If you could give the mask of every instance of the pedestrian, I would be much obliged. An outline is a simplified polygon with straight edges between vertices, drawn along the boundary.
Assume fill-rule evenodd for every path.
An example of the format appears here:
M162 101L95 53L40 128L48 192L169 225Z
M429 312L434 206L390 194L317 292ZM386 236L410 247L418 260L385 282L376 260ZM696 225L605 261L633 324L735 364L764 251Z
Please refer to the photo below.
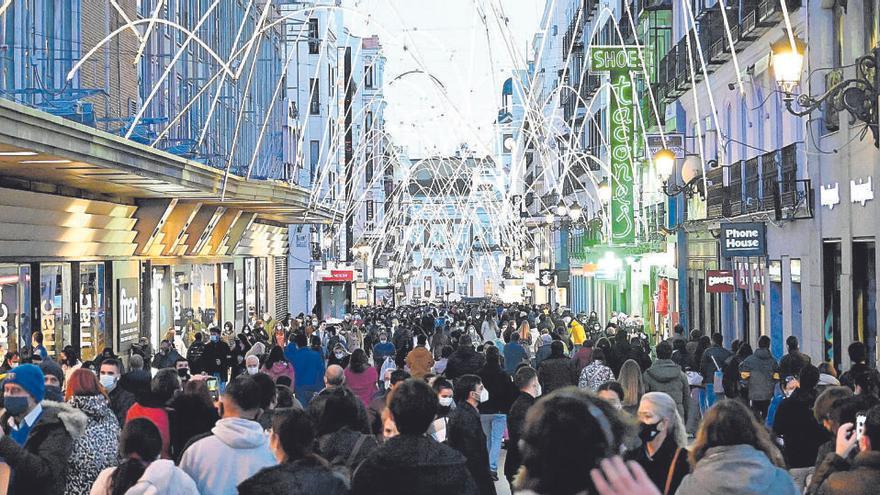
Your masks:
M427 340L425 334L420 334L416 337L417 345L406 355L406 365L409 369L410 373L414 378L421 379L428 373L430 373L434 365L434 361L432 353L426 348Z
M766 418L769 405L773 396L776 383L779 379L778 366L769 349L771 342L769 336L763 335L758 340L758 348L755 353L744 360L740 366L741 377L746 383L748 390L748 398L750 406L754 413L762 420Z
M639 431L638 436L643 445L626 453L625 458L636 462L642 466L661 494L674 494L683 479L690 471L687 448L687 435L683 420L678 411L677 403L665 392L647 392L641 399L638 409Z
M211 396L207 388L206 381L201 379L194 379L185 384L181 393L173 398L168 407L170 430L170 455L178 463L185 446L195 438L209 433L219 419L218 411L214 406Z
M204 352L205 343L203 341L203 336L202 332L196 332L194 335L194 340L187 350L186 357L189 363L189 367L193 375L199 374L203 371L201 368L201 358Z
M282 493L294 495L345 495L349 493L346 484L331 469L327 461L314 452L316 437L314 426L306 413L301 410L285 410L274 417L270 437L270 443L279 465L264 468L238 485L238 494L243 495L259 495L271 493Z
M669 395L676 403L679 414L682 418L686 418L690 404L690 388L687 376L671 359L671 348L668 343L662 342L657 345L655 351L658 358L643 375L646 392L663 392Z
M40 356L42 360L48 359L48 352L46 348L43 344L44 338L42 331L34 331L32 334L33 354Z
M803 367L811 364L811 357L799 351L799 343L796 336L792 335L786 339L786 345L789 352L779 360L779 365L780 385L784 384L786 379L790 377L797 377Z
M160 371L148 382L139 381L134 392L135 402L129 410L126 416L126 423L134 419L143 417L153 421L159 430L163 440L162 457L166 459L171 458L170 447L170 423L166 406L180 388L180 382L177 374L174 370L166 368Z
M506 427L506 417L512 404L518 392L509 374L502 368L500 353L496 346L488 346L485 353L487 362L478 374L483 385L489 393L488 400L479 404L478 408L483 432L488 440L489 467L490 475L494 481L498 481L498 462Z
M578 382L578 388L596 392L601 384L615 379L613 373L610 367L605 364L605 351L600 347L596 347L593 352L592 357L592 362L582 369Z
M534 367L539 370L541 362L549 358L552 353L552 345L553 339L549 332L545 330L543 334L539 338L537 345L537 349L535 352Z
M837 432L835 451L827 455L814 474L814 482L819 485L818 493L825 495L860 495L875 494L880 484L880 427L880 406L875 406L864 413L864 423L861 434L857 434L855 425L851 423L842 424ZM855 457L850 460L851 452L856 452Z
M336 343L332 348L332 352L327 363L327 367L336 365L343 369L347 368L350 361L350 354L342 343Z
M519 334L513 332L510 336L510 341L504 345L503 356L504 354L505 371L509 374L515 373L518 366L522 363L528 363L528 359L529 355L525 348L521 345Z
M723 364L732 354L732 352L723 347L723 335L717 332L712 334L711 338L712 344L703 353L701 358L699 370L703 377L703 387L701 390L701 396L700 406L703 413L716 401L723 398L723 390L715 390L715 373L719 372L723 373Z
M487 440L482 428L479 412L477 408L480 403L486 402L489 398L489 392L484 386L479 376L467 374L459 377L454 383L454 397L457 407L451 414L447 430L448 434L447 440L449 445L462 453L467 460L467 468L477 485L480 495L492 495L496 494L494 483L490 472Z
M448 345L442 345L439 352L439 359L435 361L433 369L434 373L440 375L445 374L446 367L448 363L448 358L452 355L453 351L452 347ZM437 348L434 348L436 352Z
M631 416L635 416L636 415L624 410L622 402L625 395L624 389L618 381L608 381L599 386L596 395L610 404L617 410L622 410Z
M462 335L459 340L458 347L450 356L444 373L447 378L454 381L461 376L468 374L476 375L485 364L485 355L474 350L471 337L468 335Z
M313 397L323 386L323 379L325 371L325 366L320 352L309 346L305 335L301 334L294 335L294 341L296 345L296 349L289 358L295 370L295 394L305 408ZM320 342L320 337L312 335L313 341Z
M104 390L102 390L95 374L87 370L79 369L71 374L65 394L67 403L75 409L82 412L87 420L81 436L74 441L73 450L68 462L65 484L65 494L88 494L93 484L103 469L117 465L118 439L120 428L118 422L109 406L109 401Z
M640 403L641 399L645 392L645 385L643 379L643 374L639 365L635 360L629 359L623 363L620 373L617 380L623 391L623 395L621 403L623 410L632 416L636 416Z
M175 367L175 364L181 356L169 340L162 340L158 351L154 357L151 364L152 367L158 369L171 368Z
M45 391L44 400L55 402L65 402L64 394L62 390L65 384L65 375L63 369L56 361L49 359L39 363L39 366L44 375L45 383Z
M110 467L100 473L91 490L89 495L114 495L118 494L135 495L200 495L196 485L186 473L174 465L173 461L159 458L162 448L162 441L160 433L154 423L144 418L137 418L126 424L122 431L119 443L122 461L118 467Z
M550 357L542 361L540 365L537 369L542 388L548 394L557 389L577 384L577 379L573 362L564 353L564 345L562 341L557 340L552 342L551 347L551 353Z
M376 368L370 366L367 355L363 349L355 349L351 356L348 367L345 371L345 382L348 387L362 403L364 407L368 406L370 401L377 392L378 373ZM419 349L417 347L413 352L414 352Z
M266 360L260 372L267 374L275 383L281 375L288 377L292 383L295 379L295 373L293 365L287 359L284 354L282 346L273 346L270 351Z
M789 397L781 402L776 412L773 424L773 432L783 440L782 452L788 469L806 468L814 466L820 446L830 439L830 435L817 421L813 413L813 407L817 397L815 388L818 382L819 374L818 369L814 366L808 364L800 368L797 380L798 386Z
M16 367L20 364L20 356L18 352L14 351L10 351L5 353L2 365L0 365L0 373L4 374L8 372Z
M466 468L466 458L456 450L446 445L438 443L432 438L425 434L434 418L438 403L435 393L425 382L413 379L408 379L398 384L391 394L388 403L389 414L399 433L385 442L366 459L355 473L352 486L352 495L371 495L379 493L386 495L422 495L447 494L475 495L479 493L472 477Z
M739 401L727 399L720 401L707 411L688 455L693 471L683 479L675 495L699 495L719 493L795 495L799 493L791 477L785 469L783 457L771 440L768 432L749 409Z
M76 440L83 434L87 420L81 412L64 403L44 403L45 379L39 367L32 364L23 364L8 373L3 384L5 410L0 418L1 433L0 438L0 456L9 466L14 474L9 483L7 493L11 495L52 495L64 493L67 467Z
M747 383L742 378L740 370L740 366L744 360L753 354L751 346L748 342L743 342L738 348L735 354L727 359L724 364L723 381L724 394L726 398L741 400L748 405L748 390Z
M261 469L275 464L276 460L270 448L262 427L255 420L260 411L261 393L259 386L253 377L241 375L228 383L220 403L220 419L212 430L212 434L190 444L183 452L179 466L195 481L200 493L209 493L213 495L234 495L238 484L257 473Z
M445 444L447 436L447 430L449 415L454 407L454 392L452 382L443 377L437 377L431 386L437 396L439 404L435 418L428 430L428 434L437 441Z
M821 464L827 454L834 451L836 444L836 433L840 426L839 422L834 420L837 414L832 414L844 403L837 400L850 398L854 395L848 387L840 386L828 386L818 396L813 406L813 415L817 422L822 425L828 433L828 440L823 445L819 447L815 461L814 466Z
M216 377L221 383L221 387L229 378L229 370L231 363L231 350L227 343L221 339L221 331L218 327L213 327L209 330L210 334L210 340L205 346L200 360L199 367L203 373Z
M392 389L399 383L410 378L409 373L404 370L390 369L385 371L383 378L383 389L372 398L367 408L368 422L370 425L371 430L374 435L381 435L383 427L382 414L386 411L388 398Z
M379 333L379 340L377 344L373 346L373 358L376 368L380 367L386 358L394 356L396 351L394 345L389 341L387 333L383 331Z
M880 372L870 366L867 362L867 347L863 342L855 341L848 346L848 355L852 364L849 370L841 375L839 380L842 385L847 386L854 390L855 388L855 378L864 373L872 374L875 378L874 383L880 383Z
M505 458L504 473L506 479L512 485L519 471L522 460L522 454L519 447L519 441L521 437L527 413L542 394L541 385L538 380L537 372L532 368L527 366L519 369L514 376L514 385L518 391L518 395L512 404L506 418L507 430L509 436L507 454Z
M376 438L370 431L365 408L358 398L347 387L339 387L320 394L311 402L307 411L315 427L317 439L316 453L325 458L349 486L352 475L360 465L379 445Z
M575 364L575 370L578 377L585 366L586 367L592 360L592 355L594 344L593 339L587 339L583 344L581 348L576 351L572 357Z

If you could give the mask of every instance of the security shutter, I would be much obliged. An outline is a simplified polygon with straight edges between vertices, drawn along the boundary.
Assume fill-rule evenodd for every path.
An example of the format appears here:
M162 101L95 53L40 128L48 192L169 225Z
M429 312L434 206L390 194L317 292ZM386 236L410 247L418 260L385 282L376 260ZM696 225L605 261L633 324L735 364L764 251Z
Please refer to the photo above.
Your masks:
M286 316L289 311L288 290L288 258L285 256L274 256L275 296L275 320L279 321Z

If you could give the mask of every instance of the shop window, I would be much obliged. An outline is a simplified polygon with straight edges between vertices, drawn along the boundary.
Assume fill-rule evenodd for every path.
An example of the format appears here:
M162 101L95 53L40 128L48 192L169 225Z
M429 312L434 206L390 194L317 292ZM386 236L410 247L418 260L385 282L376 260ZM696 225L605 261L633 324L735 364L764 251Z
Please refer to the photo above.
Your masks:
M105 286L105 267L103 263L82 263L80 267L79 308L80 334L80 352L82 361L91 360L102 351L105 346L111 346L112 342L106 333L107 326L105 320L106 307Z
M853 309L854 315L852 340L864 342L868 350L868 357L866 362L872 366L876 366L876 342L877 336L876 313L876 283L875 260L875 243L871 241L855 241L852 246L853 282Z
M43 343L51 357L59 354L63 347L71 342L70 327L70 264L41 264L40 269L40 327L44 339Z
M18 351L24 346L29 345L30 341L31 328L29 312L30 304L30 268L26 265L0 265L0 344L9 351Z
M217 304L219 293L217 285L217 265L209 264L207 265L193 265L191 276L191 291L193 314L193 321L191 326L197 331L206 332L210 328L218 325ZM188 335L187 337L194 338Z
M841 294L840 286L841 264L841 242L824 242L823 247L823 304L824 313L823 320L823 329L824 351L821 361L828 361L833 363L836 369L840 369L841 357Z
M256 270L256 259L248 257L245 261L245 271L244 275L245 285L245 306L247 319L247 323L252 325L256 321L258 311L257 307Z

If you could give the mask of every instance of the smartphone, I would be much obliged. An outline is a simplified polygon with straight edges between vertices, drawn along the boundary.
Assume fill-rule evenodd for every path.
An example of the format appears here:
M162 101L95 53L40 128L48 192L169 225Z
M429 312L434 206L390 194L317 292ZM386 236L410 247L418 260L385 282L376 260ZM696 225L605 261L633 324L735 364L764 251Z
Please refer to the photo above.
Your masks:
M859 412L856 417L856 437L857 441L860 441L863 435L866 418L866 414L863 412Z
M206 380L207 388L213 400L215 401L219 400L218 380L216 377L212 377Z

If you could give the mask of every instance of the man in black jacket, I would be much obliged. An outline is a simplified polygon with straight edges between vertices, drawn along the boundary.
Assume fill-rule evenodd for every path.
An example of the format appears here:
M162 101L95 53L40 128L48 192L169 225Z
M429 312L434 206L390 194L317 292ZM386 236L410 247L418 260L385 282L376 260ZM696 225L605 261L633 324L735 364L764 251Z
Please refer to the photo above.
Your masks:
M526 414L541 394L541 386L538 381L537 373L533 368L523 367L518 370L514 378L514 385L519 389L519 394L513 403L507 416L507 426L509 438L507 455L505 460L504 475L511 484L515 478L521 464L521 456L518 443L523 430Z
M201 357L200 364L201 369L204 373L218 377L221 382L226 382L228 379L228 374L231 361L231 350L228 345L220 339L220 329L216 327L210 328L210 341L205 347Z
M489 399L488 392L484 387L478 375L466 374L458 378L454 383L454 397L457 407L450 415L447 430L447 444L462 453L467 460L467 467L475 481L481 495L496 495L495 487L490 474L487 441L482 429L480 417L477 407L480 403Z
M469 335L465 334L460 337L457 350L453 352L448 359L446 369L444 373L447 378L454 380L463 375L468 374L476 375L485 364L485 356L475 351L472 344L472 340Z
M438 397L424 381L408 379L395 388L389 406L390 413L399 433L370 454L354 472L352 484L352 495L371 495L379 493L387 495L430 495L441 493L472 495L479 493L472 477L466 468L466 459L460 452L436 441L425 433L433 420L438 407ZM483 442L485 459L485 437ZM479 430L479 418L476 426Z
M868 373L874 376L874 383L880 383L880 373L875 369L870 367L867 363L867 346L862 342L857 341L850 344L848 348L848 352L852 365L849 371L845 372L840 378L840 384L855 389L855 378L862 373Z

